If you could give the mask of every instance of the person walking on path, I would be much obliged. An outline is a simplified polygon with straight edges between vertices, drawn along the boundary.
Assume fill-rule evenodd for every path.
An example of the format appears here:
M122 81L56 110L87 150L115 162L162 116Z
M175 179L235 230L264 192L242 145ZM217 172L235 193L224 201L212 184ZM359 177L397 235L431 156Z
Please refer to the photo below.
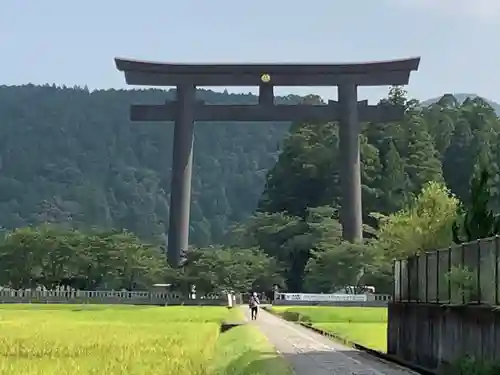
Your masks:
M260 303L259 298L258 300L257 294L258 293L254 292L253 293L250 297L249 303L249 307L251 311L251 320L255 320L257 319L258 311Z

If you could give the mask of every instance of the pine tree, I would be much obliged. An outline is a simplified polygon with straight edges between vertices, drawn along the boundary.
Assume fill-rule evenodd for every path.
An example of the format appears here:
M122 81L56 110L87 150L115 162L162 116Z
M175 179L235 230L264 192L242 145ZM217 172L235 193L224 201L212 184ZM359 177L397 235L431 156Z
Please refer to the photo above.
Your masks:
M467 207L461 223L455 222L453 226L453 237L455 243L459 243L472 241L493 236L500 233L500 216L494 213L491 209L492 194L489 187L491 174L486 168L482 168L479 174L472 179L470 185L470 203Z
M383 203L382 205L385 212L394 212L402 207L407 199L407 190L409 183L409 179L405 169L404 162L399 153L392 140L388 140L388 150L385 156L381 181L381 190L383 193Z
M443 182L442 165L432 139L427 130L424 118L413 117L409 123L408 136L408 143L407 152L405 160L406 165L405 169L410 179L411 184L409 189L413 193L418 193L426 183L432 181Z
M286 212L294 216L305 217L308 208L321 206L325 204L333 204L335 199L339 198L338 157L338 145L337 128L334 123L322 125L316 124L304 124L300 127L296 127L294 132L285 140L283 150L276 164L268 173L266 187L259 205L262 211L273 213L278 212Z

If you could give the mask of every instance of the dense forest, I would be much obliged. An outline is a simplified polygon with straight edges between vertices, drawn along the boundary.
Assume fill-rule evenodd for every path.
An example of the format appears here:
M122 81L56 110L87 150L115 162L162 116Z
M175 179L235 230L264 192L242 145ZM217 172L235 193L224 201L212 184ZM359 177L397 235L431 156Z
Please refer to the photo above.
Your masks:
M500 120L491 104L482 99L445 95L429 105L410 99L400 87L392 87L385 101L405 107L406 117L398 123L363 124L361 146L364 219L368 241L361 244L343 243L338 218L339 199L338 130L335 124L202 123L196 126L191 231L192 250L182 268L170 270L158 246L164 244L168 217L172 124L131 124L128 119L129 104L164 102L173 93L157 90L127 91L108 90L90 92L86 89L28 85L17 87L0 87L0 225L6 234L0 244L2 284L23 287L39 284L51 286L67 282L80 288L145 288L153 282L166 279L179 286L195 283L204 291L253 288L268 289L275 283L289 290L329 291L361 281L377 285L378 290L390 290L392 258L450 245L455 238L471 239L471 227L483 216L477 209L499 211ZM208 103L256 103L256 96L200 91L199 96ZM321 102L321 98L288 96L280 102ZM488 226L483 233L497 233ZM470 192L482 190L474 199ZM474 215L462 214L469 208Z
M157 103L173 97L173 93L156 90L132 91L107 90L90 92L86 89L28 85L17 87L0 87L0 226L9 229L41 222L66 223L72 227L127 228L143 238L162 241L168 225L169 185L171 168L173 124L132 123L128 120L129 104L142 102ZM231 123L225 124L202 123L196 126L191 238L195 245L204 245L220 241L230 224L246 218L254 211L264 186L267 171L276 161L278 148L288 129L288 124ZM208 103L247 103L257 99L250 95L232 95L202 90L199 95Z
M158 103L172 97L173 93L159 90L107 90L90 92L86 89L28 85L0 88L0 228L9 229L44 222L64 223L75 228L110 228L127 229L148 240L164 242L164 234L168 227L169 186L172 148L172 124L131 123L128 119L128 108L131 103ZM198 246L224 242L224 235L232 225L249 217L258 205L272 212L288 207L291 214L302 215L306 207L339 203L337 152L338 134L335 124L316 125L298 124L291 127L292 135L283 143L291 124L283 123L203 123L196 126L191 235L192 244ZM416 102L407 101L408 115L402 123L366 125L363 130L362 145L364 213L367 220L371 212L392 212L401 207L411 194L418 192L427 180L444 180L460 199L466 199L467 185L476 162L481 160L495 167L500 158L499 137L500 122L489 104L478 98L461 103L449 94L432 105L421 108ZM256 96L200 91L199 96L208 103L256 103ZM389 100L406 100L399 91L393 91ZM266 197L261 198L269 169L271 170ZM302 191L301 199L287 205L298 191ZM301 98L291 96L280 100L294 102ZM279 163L275 166L281 144L283 152Z

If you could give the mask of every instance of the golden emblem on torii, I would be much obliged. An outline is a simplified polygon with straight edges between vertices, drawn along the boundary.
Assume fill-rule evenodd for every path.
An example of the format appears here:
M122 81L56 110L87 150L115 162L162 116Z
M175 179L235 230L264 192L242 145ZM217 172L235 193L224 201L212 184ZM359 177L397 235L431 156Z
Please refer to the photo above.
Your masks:
M271 79L271 76L269 74L265 73L261 75L261 81L264 83L269 83Z

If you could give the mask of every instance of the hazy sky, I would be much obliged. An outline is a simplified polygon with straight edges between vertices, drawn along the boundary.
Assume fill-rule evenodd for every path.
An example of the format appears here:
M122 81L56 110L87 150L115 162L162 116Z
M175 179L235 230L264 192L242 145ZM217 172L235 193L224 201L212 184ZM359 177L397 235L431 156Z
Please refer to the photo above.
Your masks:
M500 103L500 0L207 0L0 0L0 84L51 83L71 85L87 85L91 88L125 88L124 77L114 68L114 56L151 60L179 62L351 62L422 56L420 71L412 75L408 90L413 97L424 99L448 92L477 93ZM281 89L278 94L315 92L327 97L336 98L336 88L302 88L297 90ZM361 89L360 96L377 101L388 89L384 88ZM237 88L242 91L254 91L248 88Z

